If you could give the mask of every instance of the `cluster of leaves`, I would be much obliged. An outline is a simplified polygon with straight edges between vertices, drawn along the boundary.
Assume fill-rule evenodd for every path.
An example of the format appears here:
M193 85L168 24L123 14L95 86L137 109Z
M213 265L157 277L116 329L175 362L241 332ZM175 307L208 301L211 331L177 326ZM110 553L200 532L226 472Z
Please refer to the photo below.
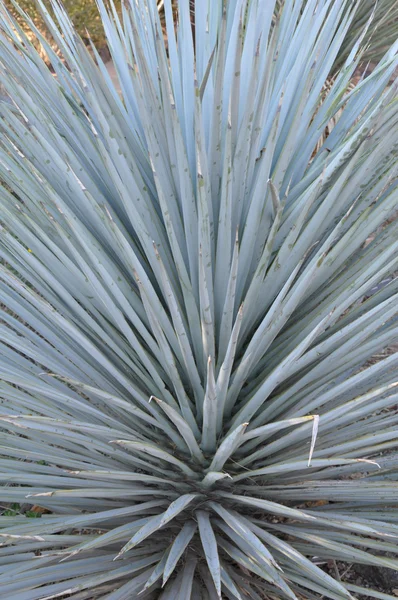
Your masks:
M106 38L97 5L95 0L64 0L63 4L76 29L77 32L83 39L87 39L87 31L91 39L98 49L103 49L106 45ZM46 28L40 5L36 0L19 0L18 6L30 16L43 35L45 35L48 41L52 41L51 36ZM31 33L30 28L25 26L25 22L12 0L4 0L6 7L10 10L21 26L25 29L25 33L31 37L31 41L35 43L35 37L30 35ZM51 0L43 0L43 5L51 12ZM120 0L116 0L115 5L120 13Z
M88 45L92 42L98 50L106 55L107 45L106 37L102 21L96 0L63 0L63 4L64 8L72 22L73 26L77 33L85 42ZM4 0L5 5L19 24L45 60L48 58L37 38L32 32L21 12L27 13L41 33L53 47L57 51L57 46L49 30L46 26L46 21L43 15L43 6L54 17L51 0L19 0L16 6L15 0ZM113 7L120 16L121 10L121 0L114 0ZM161 14L163 14L163 0L157 0L158 6Z
M57 0L52 1L53 17L43 9L44 20L63 57L63 61L28 17L27 22L47 53L56 75L52 75L19 24L1 6L0 75L11 102L0 101L1 302L6 306L0 326L0 474L2 502L39 504L45 510L39 520L19 514L0 517L0 587L7 600L41 600L53 598L124 600L135 598L171 600L317 599L348 600L361 593L388 600L393 597L333 578L313 560L341 560L396 569L398 549L397 352L363 368L370 357L397 339L398 278L378 285L398 269L398 221L388 220L397 207L398 84L388 85L397 65L398 42L388 49L372 73L350 91L350 82L361 61L365 26L325 93L325 85L354 20L359 5L348 0L284 0L275 21L275 0L196 0L194 35L190 23L190 1L179 0L176 24L170 0L164 2L167 49L155 0L136 0L123 4L121 20L99 0L99 9L120 84L119 96L96 50L93 59ZM334 115L340 115L324 144L317 143Z
M374 11L372 22L367 34L366 40L369 44L363 60L378 61L396 39L397 33L398 6L396 0L362 0L359 5L354 19L340 50L336 62L336 68L341 66L361 33L369 18ZM105 33L96 0L64 0L63 5L77 32L82 38L88 41L87 34L98 49L105 49L107 45ZM19 0L18 6L28 13L43 35L48 33L39 3L35 0ZM13 0L4 0L6 6L13 14L28 35L31 33L29 27L25 27L25 22L16 8ZM158 7L162 17L164 17L164 0L157 0ZM120 16L121 10L121 0L114 0L114 6ZM51 0L42 0L45 7L52 13ZM284 0L277 0L275 13L277 14ZM195 20L194 7L191 11L191 20ZM51 36L47 36L48 41L52 40ZM30 41L35 41L34 35ZM195 4L191 1L191 7ZM177 5L174 0L173 5Z
M334 70L338 70L343 64L361 34L369 19L371 19L364 41L364 47L363 60L369 62L375 62L379 61L392 44L396 41L398 28L398 5L396 0L361 0L357 6L355 16L342 44L337 55ZM283 4L283 0L277 0L276 5L276 15Z
M398 3L394 0L382 0L380 3L373 0L362 0L359 4L355 19L339 53L339 56L336 62L336 66L341 66L362 30L369 18L372 17L372 21L369 28L366 38L367 48L364 55L365 60L373 62L377 62L389 48L397 40L398 20Z

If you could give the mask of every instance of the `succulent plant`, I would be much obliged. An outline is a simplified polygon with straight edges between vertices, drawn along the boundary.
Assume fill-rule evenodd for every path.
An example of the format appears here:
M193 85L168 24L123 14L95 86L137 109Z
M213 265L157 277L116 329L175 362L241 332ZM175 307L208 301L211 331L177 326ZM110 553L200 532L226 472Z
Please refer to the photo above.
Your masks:
M390 47L396 40L398 36L398 3L394 0L362 0L355 6L355 14L350 27L347 31L338 53L333 70L334 71L340 69L366 26L367 30L363 41L364 51L362 55L362 61L375 63L380 60ZM275 15L282 7L285 0L277 0L276 4ZM352 9L352 2L347 5L348 10ZM304 11L305 2L301 4Z
M47 25L62 52L62 61L27 16L27 21L47 52L55 77L16 22L1 6L0 76L11 102L0 102L1 239L0 294L4 308L0 330L0 457L1 501L12 506L28 504L40 519L18 513L0 516L0 587L6 600L159 598L165 600L262 599L348 599L358 592L386 600L392 596L356 586L318 564L337 561L398 568L397 479L397 352L369 360L397 340L397 221L391 218L397 207L397 84L388 85L397 64L397 43L388 50L371 74L346 93L362 56L363 29L332 83L322 91L355 16L356 5L344 0L286 0L273 27L275 0L196 1L194 40L189 21L189 0L179 0L177 24L166 0L167 51L155 0L136 0L123 4L122 20L100 0L98 4L121 88L118 94L96 49L92 58L57 0L52 1L57 24L40 2ZM342 114L323 144L317 142L335 114Z
M360 0L354 18L339 52L335 67L340 67L369 19L372 18L365 40L368 45L363 56L364 61L378 61L394 42L398 34L398 5L396 0ZM89 35L99 50L106 51L106 39L96 0L64 0L63 4L77 31L85 40ZM19 0L18 5L27 12L44 35L46 31L42 14L35 0ZM24 19L19 16L18 11L14 9L14 0L4 0L5 4L24 27ZM157 0L157 5L164 25L164 0ZM195 17L194 0L191 0L191 20L194 21ZM121 0L115 0L114 5L120 15L121 9ZM278 0L275 4L276 13L280 10L283 0ZM44 0L45 6L51 11L51 0ZM175 10L176 1L172 0L172 4ZM52 37L48 35L46 40L51 41ZM29 35L30 31L28 26L25 30ZM34 41L34 36L30 39ZM46 57L45 52L42 57Z
M355 43L356 39L361 33L366 24L370 19L370 25L365 38L365 43L366 47L363 58L367 61L373 62L377 62L396 40L398 36L398 4L393 0L382 0L378 2L374 0L364 0L359 3L352 26L348 32L346 38L340 51L336 66L341 66L343 59L345 59Z

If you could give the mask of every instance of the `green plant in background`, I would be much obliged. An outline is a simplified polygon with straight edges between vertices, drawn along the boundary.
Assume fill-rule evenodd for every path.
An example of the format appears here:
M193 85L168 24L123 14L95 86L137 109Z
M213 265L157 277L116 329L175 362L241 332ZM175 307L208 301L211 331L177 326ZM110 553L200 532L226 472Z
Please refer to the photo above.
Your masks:
M3 516L14 516L20 513L20 505L17 503L13 503L13 504L3 512Z
M17 515L21 514L21 508L20 504L16 503L12 503L10 507L3 511L2 516L5 517L13 517ZM28 510L24 513L27 518L39 518L41 517L41 513L32 510Z
M52 5L60 30L47 14L47 24L66 61L60 60L43 38L56 78L2 7L1 15L0 76L13 103L1 102L0 175L5 185L1 192L0 295L5 306L1 327L1 500L5 503L33 503L50 512L36 521L23 515L1 516L0 586L7 600L36 600L48 598L199 600L261 598L350 599L354 593L382 596L328 575L313 560L340 560L397 569L397 538L397 352L369 366L368 358L397 339L398 279L388 280L398 264L397 221L389 219L397 206L397 85L387 86L397 64L397 43L388 50L371 74L347 94L350 80L362 58L360 37L325 95L321 92L354 19L356 5L344 0L286 0L274 27L274 2L234 0L195 3L195 41L190 33L188 0L180 0L176 28L169 1L164 2L169 50L166 54L156 2L143 0L122 5L123 23L98 4L122 90L119 97L98 54L96 65L57 1ZM324 144L313 154L328 121L343 108L342 114Z

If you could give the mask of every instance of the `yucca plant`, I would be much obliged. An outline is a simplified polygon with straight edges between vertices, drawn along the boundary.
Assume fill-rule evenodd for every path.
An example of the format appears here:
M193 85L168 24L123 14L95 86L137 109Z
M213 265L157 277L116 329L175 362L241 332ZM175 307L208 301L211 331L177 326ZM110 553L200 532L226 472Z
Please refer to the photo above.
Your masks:
M385 53L396 40L398 36L398 3L394 0L361 0L357 5L354 17L339 50L334 67L334 71L341 68L369 20L370 23L363 41L364 49L362 56L363 61L375 63L380 60ZM277 0L275 14L277 15L284 3L284 0ZM352 2L347 5L348 10L352 7ZM302 9L303 11L306 3L302 3Z
M394 0L360 0L354 18L339 51L334 69L340 68L369 19L373 18L364 42L365 50L363 57L364 61L378 61L394 42L398 34L398 3ZM77 32L85 38L88 33L98 49L103 51L106 47L106 39L96 0L64 0L63 4L70 17ZM27 12L40 30L42 34L46 35L45 21L36 0L19 0L19 6ZM14 0L5 0L5 3L24 28L25 21L14 7ZM161 17L162 26L164 24L164 0L157 0L157 4ZM191 22L195 22L195 14L194 1L191 0ZM277 0L275 4L275 14L277 14L283 4L283 0ZM120 15L121 0L115 0L114 6ZM45 0L45 6L51 10L51 0ZM25 31L31 34L30 28L25 26ZM175 9L177 1L173 0L172 5ZM51 40L51 34L46 39Z
M397 222L390 218L397 207L397 84L388 85L397 63L397 43L388 51L370 75L346 93L361 56L363 30L324 98L322 90L356 13L357 3L332 0L286 0L273 27L275 0L195 1L195 40L189 22L189 0L178 1L178 22L174 23L170 0L164 1L168 39L166 50L155 0L124 2L122 22L99 1L99 8L122 90L119 97L96 50L94 62L61 6L52 0L58 26L40 3L49 30L64 54L61 61L27 17L27 21L44 46L57 77L53 76L15 21L1 8L0 76L10 100L0 103L1 252L0 285L2 304L0 453L1 501L14 507L0 518L0 596L8 600L160 598L164 600L263 599L348 599L362 593L386 600L394 596L355 586L318 565L333 560L398 569L397 474L397 352L375 362L368 359L397 340L398 259ZM323 145L314 152L328 122L341 108L343 113ZM24 504L40 519L15 511Z
M374 0L363 0L359 3L355 18L343 44L336 63L336 67L342 65L343 59L345 59L353 47L357 38L361 33L367 21L371 18L371 23L365 39L367 44L367 48L364 54L364 59L371 62L377 62L396 40L398 36L398 3L394 0L382 0L378 2Z

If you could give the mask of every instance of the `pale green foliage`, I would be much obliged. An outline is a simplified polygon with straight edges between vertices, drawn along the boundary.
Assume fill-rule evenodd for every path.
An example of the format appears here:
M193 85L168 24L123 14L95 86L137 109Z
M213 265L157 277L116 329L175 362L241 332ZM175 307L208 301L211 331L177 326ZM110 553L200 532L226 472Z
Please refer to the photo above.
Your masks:
M396 40L398 36L398 3L394 0L360 0L350 27L347 32L335 61L334 71L341 67L369 21L369 26L363 41L364 50L362 58L365 62L376 62L380 60L384 54ZM283 4L283 0L277 0L276 5L276 14ZM353 1L347 5L352 8Z
M378 61L388 49L390 45L394 43L398 36L398 3L394 0L361 0L358 7L354 21L345 39L335 66L341 66L343 61L347 56L368 20L371 19L370 27L365 38L366 48L364 54L364 60L374 62Z
M56 78L2 9L0 53L0 76L12 102L0 102L1 252L0 291L5 310L1 326L1 501L15 504L32 503L49 510L36 520L21 514L0 517L0 589L6 600L37 600L58 597L117 600L139 598L170 600L348 598L362 589L328 575L316 563L332 559L397 568L397 538L397 353L363 368L370 357L397 339L398 279L387 279L398 269L397 221L381 227L397 208L397 85L387 86L397 64L397 44L386 53L372 74L346 93L361 58L360 37L324 97L322 91L355 15L355 3L342 0L287 0L274 26L275 1L229 0L223 15L221 0L195 2L195 47L192 40L188 0L180 0L178 26L173 22L170 1L165 2L168 44L166 53L155 1L139 0L124 6L122 24L99 5L122 91L120 98L99 58L97 67L56 1L53 6L63 35L48 17L48 26L67 60L63 62L47 47ZM328 122L342 112L324 144L313 154Z
M373 10L375 9L371 25L363 42L368 44L363 59L377 62L397 37L398 29L398 3L394 0L361 0L353 21L347 33L337 58L335 67L341 66L367 21L372 15ZM98 49L103 49L106 45L106 39L96 2L96 0L64 0L63 4L77 31L85 39L88 33ZM19 0L19 6L28 12L41 32L45 35L49 32L45 26L45 22L35 0ZM5 4L17 18L22 27L24 27L24 21L13 7L13 0L5 0ZM164 19L164 0L157 0L161 18ZM115 7L119 14L121 10L121 0L115 0ZM51 8L51 0L44 0L47 8ZM279 10L283 0L277 0L276 9ZM25 31L30 32L29 27L25 27ZM51 41L51 36L47 34L47 39ZM192 21L194 17L191 12ZM173 5L177 4L173 0Z

